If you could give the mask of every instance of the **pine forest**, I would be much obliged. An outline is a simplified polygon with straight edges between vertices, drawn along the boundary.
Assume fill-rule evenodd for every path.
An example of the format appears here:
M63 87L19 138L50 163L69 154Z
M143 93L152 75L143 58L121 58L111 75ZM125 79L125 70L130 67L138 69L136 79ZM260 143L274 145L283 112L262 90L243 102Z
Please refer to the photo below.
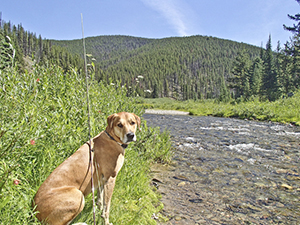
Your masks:
M90 37L85 39L89 69L94 75L94 79L113 85L121 85L127 89L127 96L139 96L149 98L167 97L179 100L196 99L217 99L221 101L229 101L230 99L247 100L257 96L262 100L273 101L280 98L290 96L300 87L300 65L299 61L300 53L299 27L295 24L294 27L283 26L285 29L292 32L293 36L290 41L281 46L279 42L275 49L271 44L271 35L267 40L266 46L258 47L243 43L206 36L174 37L159 39L151 39L126 36L104 36ZM74 69L80 73L84 73L83 45L81 39L68 41L48 40L26 30L20 25L16 26L2 20L0 22L1 54L1 67L5 67L5 62L11 62L9 58L14 57L13 63L17 66L19 71L24 72L30 69L32 64L48 65L53 64L59 66L66 72ZM298 22L299 18L290 16L291 19Z

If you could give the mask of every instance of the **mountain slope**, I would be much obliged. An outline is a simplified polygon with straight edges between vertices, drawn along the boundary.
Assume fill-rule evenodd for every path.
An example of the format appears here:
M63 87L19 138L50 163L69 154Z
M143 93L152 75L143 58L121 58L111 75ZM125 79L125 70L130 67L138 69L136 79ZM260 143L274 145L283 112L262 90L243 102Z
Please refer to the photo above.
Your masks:
M180 99L185 99L214 98L218 97L224 88L226 89L226 81L230 74L232 69L232 65L239 51L243 49L247 50L251 58L258 56L260 52L260 48L242 43L212 37L202 36L180 37L175 37L160 39L150 39L125 36L99 36L97 37L85 38L87 53L92 54L96 61L96 78L110 82L114 82L121 81L121 85L127 85L129 91L128 95L137 95L149 97L172 97ZM52 41L53 44L65 47L72 53L82 54L82 40L73 40L71 41Z

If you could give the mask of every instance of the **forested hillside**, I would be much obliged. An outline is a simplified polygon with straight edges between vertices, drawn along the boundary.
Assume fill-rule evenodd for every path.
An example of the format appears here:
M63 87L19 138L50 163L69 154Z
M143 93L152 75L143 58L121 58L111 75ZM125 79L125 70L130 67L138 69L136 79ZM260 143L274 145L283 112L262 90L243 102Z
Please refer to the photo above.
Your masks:
M119 84L127 88L127 96L136 96L156 98L161 97L169 97L179 100L196 99L217 99L221 101L227 101L231 99L248 100L255 96L263 100L273 101L279 98L292 95L300 86L300 38L298 24L293 27L284 26L287 30L292 31L294 35L290 42L285 43L283 47L279 44L274 52L271 43L271 35L268 40L265 48L207 36L174 37L159 39L151 39L127 36L102 36L85 38L89 66L89 70L95 75L95 79L112 85ZM16 26L0 20L0 36L2 47L0 54L1 66L11 62L22 72L30 70L33 64L46 65L54 64L61 67L65 73L74 69L80 74L84 72L83 47L81 39L68 41L47 40L31 32L27 31L20 25ZM294 21L299 22L298 17L291 17Z
M0 40L1 44L0 55L1 64L0 62L0 69L6 65L4 64L10 63L17 67L20 72L25 72L26 69L30 70L33 64L46 65L54 64L60 66L66 72L70 69L75 67L75 64L78 69L82 69L84 65L82 57L78 54L73 54L69 52L64 48L57 45L53 46L50 40L42 39L42 36L32 32L25 30L21 24L17 25L12 24L4 21L0 18Z
M124 36L100 36L96 37L86 38L86 43L87 53L91 54L95 60L96 68L96 78L111 83L121 80L122 85L126 85L128 89L128 95L137 95L145 97L172 97L178 99L195 99L218 98L224 94L230 95L227 86L227 80L230 76L233 64L237 55L242 49L246 49L251 59L259 56L261 49L257 47L232 41L211 37L202 36L180 37L175 37L160 39L149 39ZM57 41L51 40L52 44L58 45L64 47L74 54L82 54L82 40L64 41Z

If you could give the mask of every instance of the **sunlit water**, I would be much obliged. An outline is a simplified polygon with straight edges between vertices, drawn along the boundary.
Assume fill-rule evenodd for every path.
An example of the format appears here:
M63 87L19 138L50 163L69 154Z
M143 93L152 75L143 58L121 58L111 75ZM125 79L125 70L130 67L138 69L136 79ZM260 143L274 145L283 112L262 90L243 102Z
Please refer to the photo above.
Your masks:
M300 147L299 143L300 137L300 128L293 126L274 123L249 121L225 118L181 116L144 114L144 118L149 126L160 126L162 130L166 129L170 131L175 148L174 160L175 165L162 176L164 180L158 189L162 192L163 201L166 206L164 214L170 218L169 224L300 224Z

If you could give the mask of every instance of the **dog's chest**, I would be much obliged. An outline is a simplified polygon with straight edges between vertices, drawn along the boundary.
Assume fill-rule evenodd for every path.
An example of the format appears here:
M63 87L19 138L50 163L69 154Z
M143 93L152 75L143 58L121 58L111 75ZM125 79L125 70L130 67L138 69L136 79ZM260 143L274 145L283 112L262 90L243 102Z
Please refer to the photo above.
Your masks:
M123 154L119 154L119 155L117 159L115 170L116 174L117 174L123 165L124 161L124 155Z

